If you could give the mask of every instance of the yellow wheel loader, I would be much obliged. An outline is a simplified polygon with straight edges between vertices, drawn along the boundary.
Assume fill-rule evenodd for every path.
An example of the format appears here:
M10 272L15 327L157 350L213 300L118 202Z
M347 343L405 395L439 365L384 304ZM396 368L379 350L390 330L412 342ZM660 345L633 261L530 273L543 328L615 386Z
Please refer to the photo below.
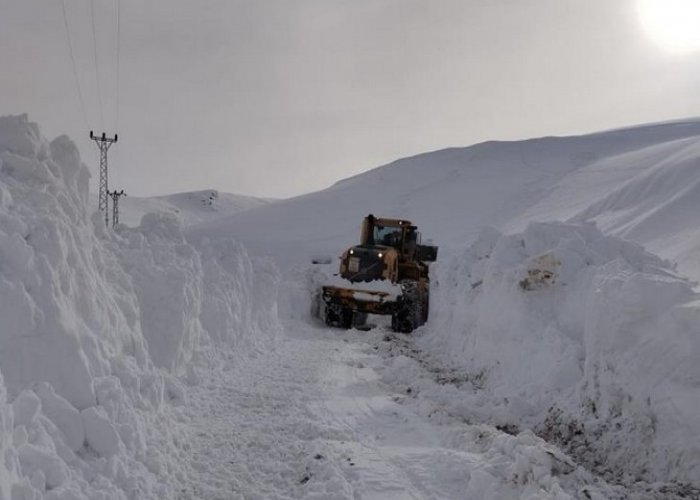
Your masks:
M341 256L337 283L323 286L321 296L325 305L324 310L325 323L329 326L347 328L363 325L368 314L391 315L391 328L397 332L409 333L427 321L429 308L429 264L437 259L438 246L421 244L421 236L416 226L407 220L374 217L371 213L363 221L360 244L347 249Z

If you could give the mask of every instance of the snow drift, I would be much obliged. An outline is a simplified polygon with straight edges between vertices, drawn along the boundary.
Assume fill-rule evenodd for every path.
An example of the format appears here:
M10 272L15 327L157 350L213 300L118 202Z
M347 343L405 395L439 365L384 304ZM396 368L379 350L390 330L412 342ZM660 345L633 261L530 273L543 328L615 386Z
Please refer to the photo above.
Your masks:
M697 391L700 386L700 304L692 283L676 274L671 264L645 251L641 246L604 234L592 224L532 223L521 233L506 236L495 230L486 230L464 253L440 269L432 324L419 341L425 348L474 375L481 387L466 399L462 409L468 416L500 425L525 425L581 456L592 469L619 477L693 482L700 474L700 420L697 416Z
M88 208L88 173L74 144L64 135L49 143L41 137L38 127L24 115L0 118L0 318L0 443L5 459L0 470L0 498L60 499L127 498L172 498L167 474L175 473L172 456L177 455L168 402L182 396L176 376L188 375L187 381L196 381L196 367L206 362L215 362L214 349L238 349L243 354L276 334L276 269L267 263L252 262L242 247L231 240L197 242L197 248L185 240L179 220L169 215L146 214L140 227L113 232L105 229L99 216L91 218Z

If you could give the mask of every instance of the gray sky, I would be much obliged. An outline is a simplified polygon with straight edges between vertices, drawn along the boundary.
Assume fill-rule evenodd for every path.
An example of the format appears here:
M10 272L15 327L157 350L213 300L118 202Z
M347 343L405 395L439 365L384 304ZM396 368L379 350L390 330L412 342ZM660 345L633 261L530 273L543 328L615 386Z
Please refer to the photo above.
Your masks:
M118 128L120 140L110 151L110 186L134 195L151 195L208 188L261 196L284 197L320 189L340 179L407 155L494 139L517 139L548 135L576 134L641 123L700 116L700 51L670 50L644 30L638 9L643 0L431 0L120 0L121 35L118 109L116 83L118 0L93 0L102 107L98 98L90 0L64 0L86 113L81 110L67 42L61 0L0 0L0 115L27 113L50 139L65 132L78 142L84 159L96 176L97 148L87 137L89 128L111 134Z

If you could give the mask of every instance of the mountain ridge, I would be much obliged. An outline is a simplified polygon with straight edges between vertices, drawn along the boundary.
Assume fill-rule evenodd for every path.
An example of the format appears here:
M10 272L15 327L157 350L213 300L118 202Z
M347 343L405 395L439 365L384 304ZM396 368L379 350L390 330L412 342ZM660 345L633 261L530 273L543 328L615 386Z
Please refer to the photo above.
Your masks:
M561 220L591 220L621 236L627 235L641 244L653 243L642 234L615 226L622 217L645 209L643 179L662 164L666 173L684 170L676 180L678 185L692 183L693 171L681 166L700 159L700 152L692 147L700 136L700 120L685 120L659 124L649 124L579 136L534 138L521 141L489 141L462 148L448 148L401 159L340 181L326 189L278 201L192 228L189 233L192 238L214 229L213 223L240 239L253 253L273 256L284 266L303 262L303 255L325 253L333 254L357 239L360 221L368 213L409 218L446 250L472 241L485 225L508 231L521 230L530 221ZM629 198L629 206L600 205L597 191L612 193L620 190L633 179L637 179L638 194ZM274 243L278 238L265 238L264 233L280 233L289 244L288 249L278 249ZM682 214L685 225L692 224L693 201L689 199ZM657 245L654 249L669 259L678 257L673 250L667 251ZM577 186L582 183L594 192L577 193ZM678 149L687 145L689 157L682 156ZM570 210L575 199L579 205L578 210ZM451 226L443 224L445 219L455 220ZM644 222L640 211L638 223Z

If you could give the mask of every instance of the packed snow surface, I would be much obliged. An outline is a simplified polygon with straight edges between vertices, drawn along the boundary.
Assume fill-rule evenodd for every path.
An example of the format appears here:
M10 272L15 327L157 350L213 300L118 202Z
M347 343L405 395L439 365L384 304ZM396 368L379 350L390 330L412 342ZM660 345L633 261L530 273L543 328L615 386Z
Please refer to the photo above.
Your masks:
M300 198L273 202L208 191L151 199L123 198L123 224L111 230L92 209L88 171L67 136L47 142L26 116L0 117L0 319L0 499L444 499L651 499L696 498L700 495L700 331L700 305L694 280L700 278L699 243L696 225L700 121L659 124L578 137L488 143L401 160ZM358 241L361 219L369 213L411 219L441 250L432 270L431 320L412 335L392 334L385 318L372 318L373 331L329 330L316 319L318 287L337 282L337 254Z

